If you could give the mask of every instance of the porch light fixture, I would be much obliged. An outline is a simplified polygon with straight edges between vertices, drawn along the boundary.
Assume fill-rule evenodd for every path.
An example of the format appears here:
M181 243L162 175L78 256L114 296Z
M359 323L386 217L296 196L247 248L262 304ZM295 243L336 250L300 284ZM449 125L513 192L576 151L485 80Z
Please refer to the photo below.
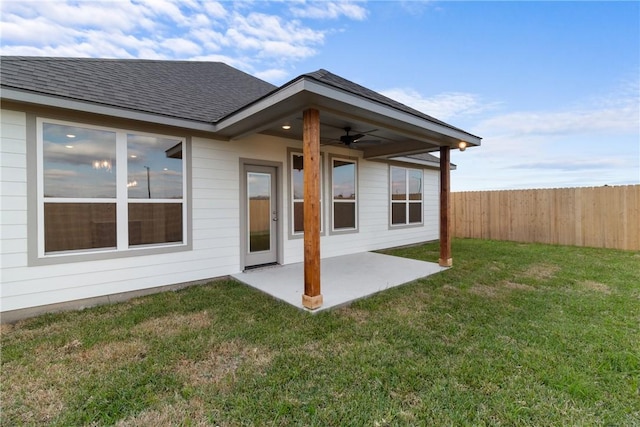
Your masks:
M464 141L460 141L458 145L459 150L461 151L465 151L467 146L467 143Z
M287 124L283 124L285 125L282 125L282 129L286 130L290 130L291 129L291 125Z

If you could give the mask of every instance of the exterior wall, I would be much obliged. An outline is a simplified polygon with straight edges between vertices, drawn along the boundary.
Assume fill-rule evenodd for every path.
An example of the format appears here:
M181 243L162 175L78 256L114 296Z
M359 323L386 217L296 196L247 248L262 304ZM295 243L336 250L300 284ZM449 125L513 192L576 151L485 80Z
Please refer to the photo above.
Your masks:
M288 238L289 214L288 149L301 149L302 143L261 135L255 135L240 141L220 141L199 137L191 137L191 200L191 238L192 250L49 265L29 265L28 196L27 185L34 186L29 169L34 167L35 159L27 159L27 115L22 112L2 110L0 161L2 165L0 204L0 251L1 295L0 308L2 312L118 294L219 277L239 272L241 268L240 223L240 158L280 163L282 167L279 189L282 193L280 210L282 255L284 264L303 261L303 238ZM389 229L389 165L384 162L368 161L358 158L358 233L333 235L326 230L320 242L323 258L438 239L438 171L424 169L424 226ZM328 152L356 158L361 152L340 147L322 147L325 156L323 178L325 230L328 226L330 201Z

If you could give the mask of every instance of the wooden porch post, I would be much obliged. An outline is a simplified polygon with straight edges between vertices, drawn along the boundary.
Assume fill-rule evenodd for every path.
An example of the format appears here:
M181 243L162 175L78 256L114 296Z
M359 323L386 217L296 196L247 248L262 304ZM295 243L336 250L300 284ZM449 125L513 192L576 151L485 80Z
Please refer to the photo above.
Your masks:
M304 293L302 297L302 305L311 310L319 308L323 302L323 298L321 294L320 275L320 142L320 118L319 111L315 109L308 109L303 112L303 136L304 198L303 220L304 228Z
M445 267L451 267L452 265L450 214L451 216L450 201L450 147L443 145L440 149L440 252L439 265Z

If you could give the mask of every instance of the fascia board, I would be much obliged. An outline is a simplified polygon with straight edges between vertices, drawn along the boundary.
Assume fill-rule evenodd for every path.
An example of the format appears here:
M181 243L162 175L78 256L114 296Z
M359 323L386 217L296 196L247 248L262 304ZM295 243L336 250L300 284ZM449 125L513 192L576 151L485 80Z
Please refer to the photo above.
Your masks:
M215 132L216 128L213 124L142 112L81 101L49 95L18 90L3 87L1 94L2 99L16 102L60 108L115 117L151 123L173 126L188 129L210 132Z
M429 167L436 169L440 168L440 162L422 160L418 159L412 159L414 158L399 156L401 157L395 157L389 158L389 160L396 161L413 164L421 165ZM450 163L451 170L456 170L457 166Z
M457 140L463 140L473 145L480 145L481 138L463 131L459 130L436 123L396 109L392 107L358 96L337 88L314 81L306 81L306 89L316 94L326 98L363 109L380 116L387 117L393 121L397 121L405 123L420 129L448 136Z

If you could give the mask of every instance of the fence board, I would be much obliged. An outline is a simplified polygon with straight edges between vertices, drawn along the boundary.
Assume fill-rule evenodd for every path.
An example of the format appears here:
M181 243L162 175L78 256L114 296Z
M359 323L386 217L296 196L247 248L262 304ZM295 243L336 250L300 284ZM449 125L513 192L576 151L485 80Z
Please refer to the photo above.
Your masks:
M640 185L595 187L471 192L452 192L452 224L454 237L461 237L597 247L631 250L640 250Z

